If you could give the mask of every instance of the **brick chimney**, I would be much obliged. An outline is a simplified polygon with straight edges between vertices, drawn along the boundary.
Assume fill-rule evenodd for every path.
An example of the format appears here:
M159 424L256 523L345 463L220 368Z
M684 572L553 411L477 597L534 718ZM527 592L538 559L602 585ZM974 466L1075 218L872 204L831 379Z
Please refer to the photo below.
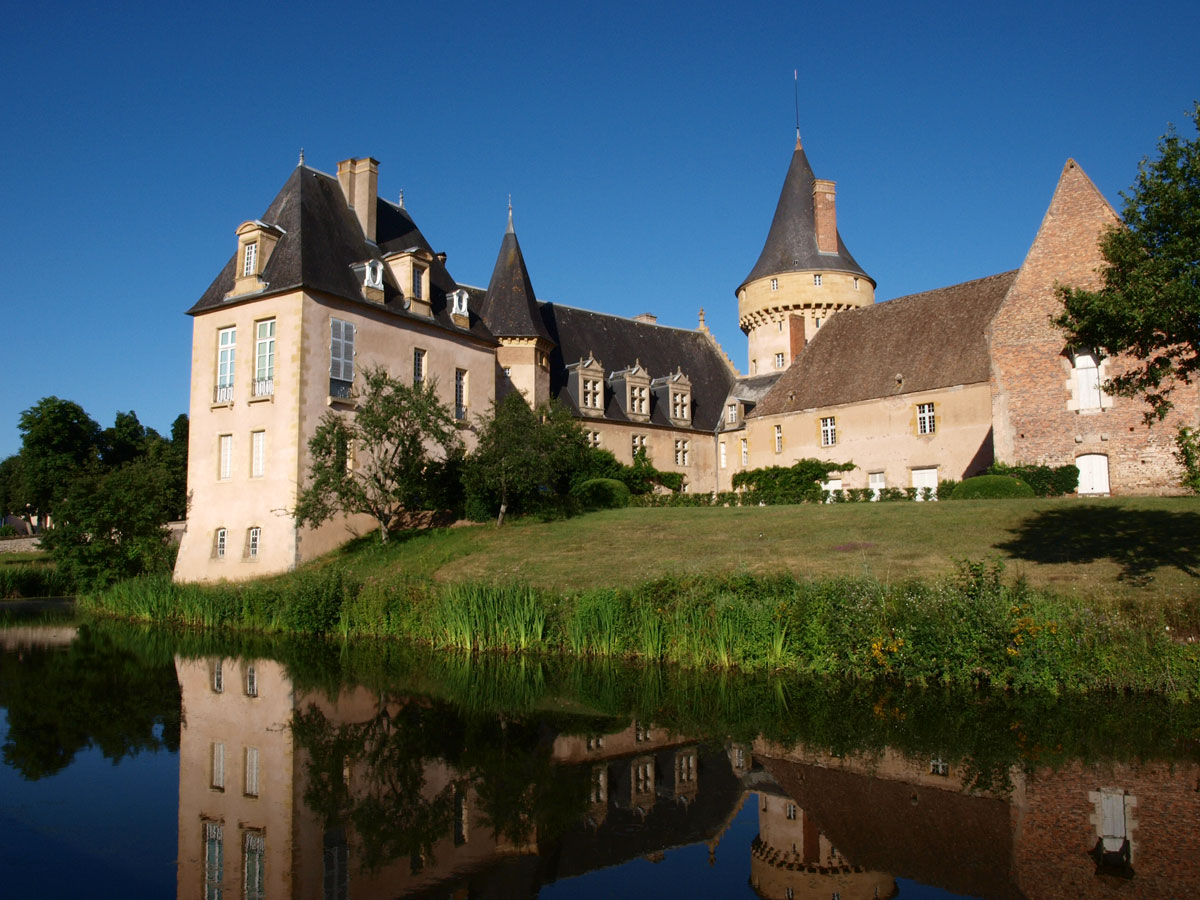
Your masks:
M366 238L371 241L376 241L376 201L378 190L378 161L372 158L352 158L339 162L337 172L338 180L349 207L354 211Z
M835 182L826 180L815 179L813 183L814 220L817 246L818 252L836 254L838 250L835 196Z

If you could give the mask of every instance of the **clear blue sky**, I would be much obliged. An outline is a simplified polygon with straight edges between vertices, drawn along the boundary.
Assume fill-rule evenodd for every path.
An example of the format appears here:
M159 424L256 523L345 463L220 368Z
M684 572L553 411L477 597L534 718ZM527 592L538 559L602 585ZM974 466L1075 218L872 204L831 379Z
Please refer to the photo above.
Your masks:
M880 300L1015 268L1029 247L1064 161L1074 156L1115 206L1170 120L1191 131L1184 114L1200 94L1200 3L1007 3L1002 10L961 3L789 3L541 3L296 5L8 3L0 62L0 144L8 175L0 184L0 259L5 369L0 399L0 458L19 449L18 414L47 394L76 400L105 427L120 409L163 431L187 405L191 320L184 314L231 255L236 225L261 214L305 150L308 164L332 172L340 159L371 154L381 161L380 193L405 192L408 208L459 282L486 286L502 236L508 194L534 285L540 298L618 314L656 313L661 323L694 327L698 308L742 370L746 352L733 294L760 252L794 143L792 69L799 70L801 131L817 176L838 181L838 224L849 249L877 281Z

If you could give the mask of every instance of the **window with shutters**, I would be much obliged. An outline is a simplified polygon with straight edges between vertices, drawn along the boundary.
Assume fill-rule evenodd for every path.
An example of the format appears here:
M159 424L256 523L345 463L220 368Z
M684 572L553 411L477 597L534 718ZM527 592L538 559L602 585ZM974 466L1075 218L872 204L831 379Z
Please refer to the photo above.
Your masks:
M332 317L331 322L330 362L330 383L329 396L344 399L350 397L354 378L355 324Z

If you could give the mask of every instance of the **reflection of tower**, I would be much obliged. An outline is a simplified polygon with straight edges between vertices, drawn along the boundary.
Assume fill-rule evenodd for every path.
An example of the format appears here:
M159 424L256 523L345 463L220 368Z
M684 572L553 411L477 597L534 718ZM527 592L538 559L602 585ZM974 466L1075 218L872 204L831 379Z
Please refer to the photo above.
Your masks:
M760 790L756 795L759 806L759 833L751 846L751 884L761 897L783 900L822 899L837 896L844 900L873 900L895 896L897 888L893 878L885 873L867 871L846 861L817 826L792 799L781 792Z
M179 805L178 897L195 897L201 884L203 898L236 896L256 900L265 896L288 897L292 892L291 840L293 821L293 791L292 688L282 666L266 660L186 659L176 657L176 670L181 689L182 723L180 744Z

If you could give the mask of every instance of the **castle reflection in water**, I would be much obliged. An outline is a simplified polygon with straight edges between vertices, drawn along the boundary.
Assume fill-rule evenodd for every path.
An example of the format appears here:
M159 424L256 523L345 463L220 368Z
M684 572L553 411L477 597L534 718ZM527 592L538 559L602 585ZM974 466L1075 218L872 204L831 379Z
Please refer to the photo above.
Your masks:
M658 859L671 848L706 843L710 853L749 853L750 886L764 898L885 898L897 894L897 878L911 879L956 893L989 898L1180 897L1200 895L1200 767L1195 763L1085 764L1011 771L1004 791L978 790L956 764L888 752L843 756L763 741L712 746L637 720L617 730L578 728L587 717L546 717L531 725L493 715L483 726L448 717L435 700L342 688L336 696L296 690L281 664L268 660L176 658L183 705L179 790L179 898L347 898L535 896L542 885L639 858ZM747 803L757 808L758 833L750 845L721 846L727 827Z

